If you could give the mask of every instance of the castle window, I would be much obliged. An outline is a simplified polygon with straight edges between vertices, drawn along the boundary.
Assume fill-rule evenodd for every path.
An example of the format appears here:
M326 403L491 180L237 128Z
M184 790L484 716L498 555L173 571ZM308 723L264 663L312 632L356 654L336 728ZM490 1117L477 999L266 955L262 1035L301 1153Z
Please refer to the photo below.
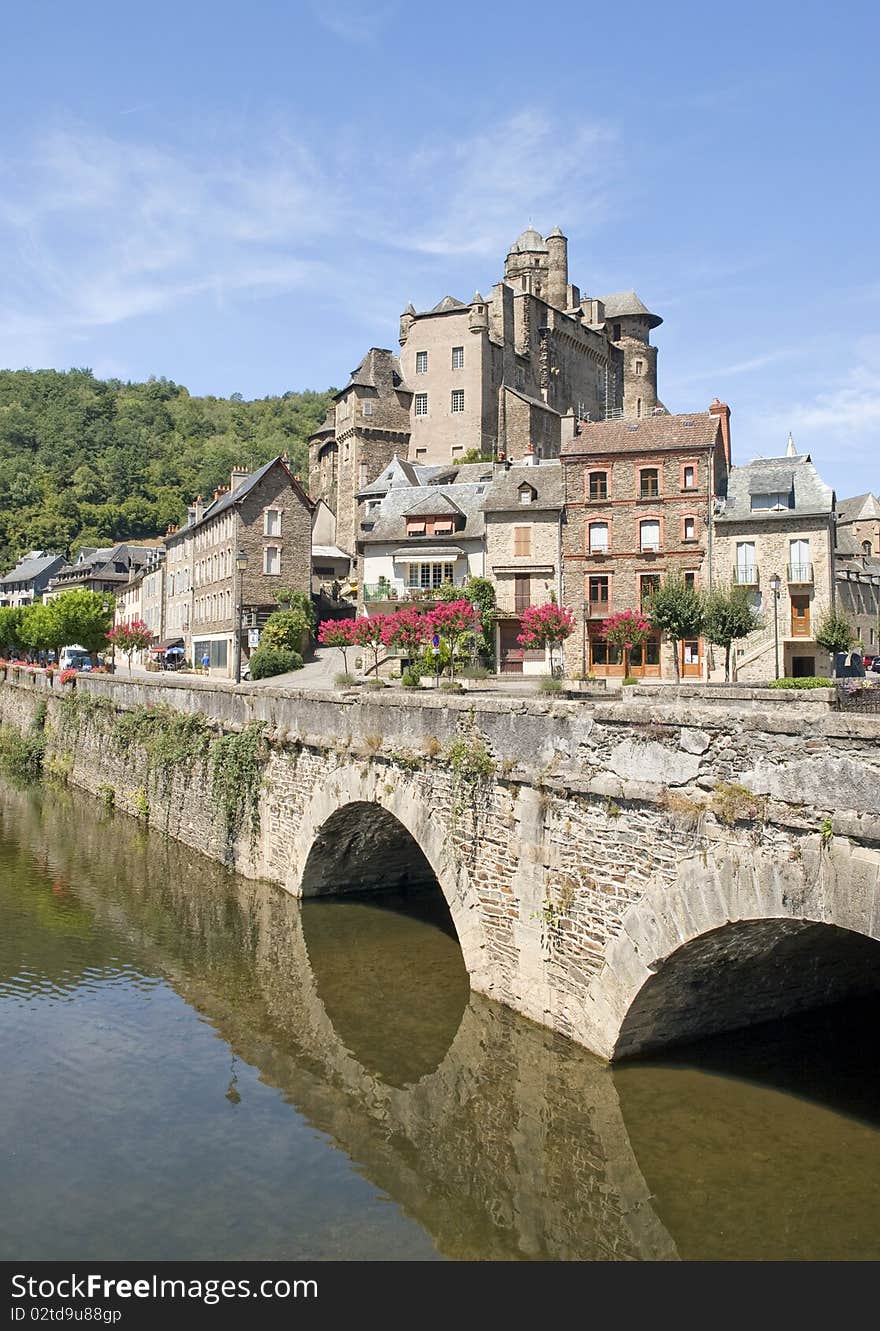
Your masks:
M644 365L643 361L640 359L636 359L634 366L635 374L640 375L643 373Z
M608 496L608 489L607 472L603 471L598 471L589 473L589 498L592 500L605 500Z
M872 544L870 540L866 540L862 542L862 553L866 556L872 556Z
M427 416L428 412L428 393L417 393L414 398L415 406L415 414L417 417L422 416Z
M686 465L683 469L683 488L688 489L695 488L696 481L695 478L695 467L692 465Z
M416 353L416 373L418 374L427 372L428 366L428 355L427 351L420 351Z
M621 324L616 322L613 326L613 341L617 342L621 340Z
M638 418L640 418L642 414L642 401L640 397L637 401L637 409L636 413Z
M692 541L696 540L696 519L692 516L683 518L683 541Z
M465 397L464 390L457 389L451 391L451 409L452 413L463 413L465 409Z
M362 410L365 417L373 416L373 402L368 400L363 402Z
M452 370L464 369L464 346L452 347Z

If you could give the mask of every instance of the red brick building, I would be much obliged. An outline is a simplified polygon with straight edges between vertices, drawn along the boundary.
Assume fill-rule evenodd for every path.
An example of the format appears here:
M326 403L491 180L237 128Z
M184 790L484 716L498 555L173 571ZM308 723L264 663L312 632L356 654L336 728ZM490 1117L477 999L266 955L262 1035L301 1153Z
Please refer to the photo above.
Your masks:
M567 643L566 669L604 676L623 675L621 655L603 641L602 624L612 614L627 609L641 609L666 572L675 570L698 588L712 582L711 537L715 496L724 495L730 460L729 409L716 400L708 412L581 423L577 434L562 447L567 518L563 538L563 599L575 612L578 627ZM646 644L631 653L630 673L643 677L664 677L674 674L669 648L654 634ZM682 644L681 674L685 677L706 677L705 651L702 640Z

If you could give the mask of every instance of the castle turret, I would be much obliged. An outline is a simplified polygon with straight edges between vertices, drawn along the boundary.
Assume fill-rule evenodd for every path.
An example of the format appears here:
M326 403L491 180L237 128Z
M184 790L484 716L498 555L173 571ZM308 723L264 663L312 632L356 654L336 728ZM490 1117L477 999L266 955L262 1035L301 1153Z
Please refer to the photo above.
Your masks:
M548 254L547 269L547 285L546 298L550 304L559 309L566 309L568 305L568 268L567 239L557 226L546 238L546 245Z
M473 333L488 332L488 305L478 290L470 303L469 329Z
M400 317L399 342L402 347L405 344L411 327L415 319L416 312L411 302L409 303Z

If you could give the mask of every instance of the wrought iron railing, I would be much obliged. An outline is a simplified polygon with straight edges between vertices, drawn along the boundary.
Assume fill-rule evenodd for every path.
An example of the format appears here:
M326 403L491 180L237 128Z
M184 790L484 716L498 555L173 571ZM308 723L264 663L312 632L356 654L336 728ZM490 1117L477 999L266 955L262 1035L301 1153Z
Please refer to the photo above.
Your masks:
M418 601L436 599L440 587L411 587L401 580L389 580L373 584L364 584L363 591L364 602L391 601ZM464 587L466 579L461 578L444 581L443 586Z
M790 584L807 584L813 582L813 564L809 562L789 563L787 571L787 579Z
M733 584L743 586L754 586L758 584L759 579L757 565L753 564L738 564L734 566L733 575Z

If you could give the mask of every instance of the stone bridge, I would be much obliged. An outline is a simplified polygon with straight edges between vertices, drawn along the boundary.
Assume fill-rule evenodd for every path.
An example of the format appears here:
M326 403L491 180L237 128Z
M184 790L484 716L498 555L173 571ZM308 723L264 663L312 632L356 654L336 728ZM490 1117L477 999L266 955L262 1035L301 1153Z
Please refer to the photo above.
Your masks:
M439 886L449 907L473 991L499 1001L609 1059L827 1003L880 988L880 750L877 718L837 714L823 697L740 689L723 694L667 688L584 702L487 696L412 696L396 691L341 694L97 677L79 679L75 706L37 679L12 672L0 691L0 719L23 729L37 721L45 698L49 759L92 792L113 790L116 803L198 850L297 895ZM114 717L159 705L206 717L219 735L259 724L267 739L256 807L233 843L219 815L210 758L165 771L135 744L119 745Z

